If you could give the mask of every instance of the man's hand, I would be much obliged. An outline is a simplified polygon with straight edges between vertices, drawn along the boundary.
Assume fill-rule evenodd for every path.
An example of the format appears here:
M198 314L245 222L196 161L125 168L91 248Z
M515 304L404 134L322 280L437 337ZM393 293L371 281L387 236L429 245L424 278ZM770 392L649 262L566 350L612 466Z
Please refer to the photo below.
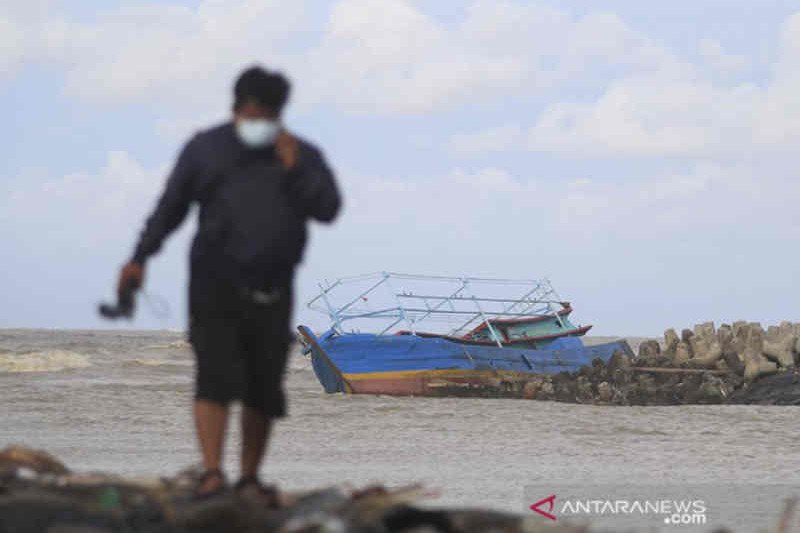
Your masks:
M298 158L298 143L295 137L290 134L286 130L282 130L277 137L275 144L277 154L281 161L283 166L286 171L292 170L296 166Z
M144 267L140 263L130 262L121 269L117 289L118 297L123 295L132 289L135 290L139 289L142 285L144 280Z

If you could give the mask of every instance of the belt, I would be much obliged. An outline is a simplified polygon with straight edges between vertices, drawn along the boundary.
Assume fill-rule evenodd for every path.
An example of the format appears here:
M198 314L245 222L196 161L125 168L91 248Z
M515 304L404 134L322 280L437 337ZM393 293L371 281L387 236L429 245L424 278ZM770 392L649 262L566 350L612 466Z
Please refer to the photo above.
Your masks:
M282 298L284 290L281 288L272 289L268 290L256 289L242 288L240 291L241 296L245 299L253 303L260 305L269 305L278 301Z

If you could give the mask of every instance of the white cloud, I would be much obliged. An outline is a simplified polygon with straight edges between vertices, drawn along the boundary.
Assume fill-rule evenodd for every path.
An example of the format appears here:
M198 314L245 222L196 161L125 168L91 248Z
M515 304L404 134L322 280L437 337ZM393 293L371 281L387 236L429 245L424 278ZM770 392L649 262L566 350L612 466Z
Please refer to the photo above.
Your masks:
M794 152L798 141L800 141L800 90L800 11L787 19L782 29L780 56L773 69L773 79L765 91L755 111L754 144L761 146L766 145L776 145L783 146Z
M279 68L288 64L284 45L305 16L303 2L282 3L275 0L204 0L194 7L158 3L126 3L99 11L91 21L75 21L65 16L55 8L40 12L38 17L15 21L13 27L28 34L24 50L17 52L30 61L48 61L66 67L66 93L100 102L143 101L163 103L197 109L224 101L227 105L231 81L244 64L263 62Z
M387 0L380 2L365 0L340 0L333 9L325 35L318 47L310 53L313 76L306 77L314 85L310 91L317 101L332 101L354 112L379 113L409 113L424 112L473 99L476 92L506 90L517 85L526 75L527 65L518 57L506 54L490 54L480 48L479 43L468 42L460 32L443 26L421 11L416 4L407 0Z
M486 153L506 151L518 147L523 137L521 128L517 125L510 124L491 128L475 133L457 134L452 137L449 143L450 150L457 153Z
M529 132L530 149L538 151L570 152L576 155L602 156L709 155L739 150L748 140L758 93L756 87L744 85L723 90L704 80L688 78L678 79L656 74L629 77L612 83L600 98L591 103L558 103L547 106Z
M73 95L106 102L143 100L195 109L226 103L231 79L244 64L257 61L282 68L292 66L288 73L304 80L297 93L300 103L332 103L357 113L424 113L461 104L490 101L499 95L526 94L551 87L609 65L641 69L665 69L672 57L659 45L630 29L617 15L595 12L579 19L555 8L517 2L477 0L467 5L464 20L454 25L443 25L424 11L424 5L410 0L339 0L333 7L322 33L293 31L311 25L308 2L280 3L276 0L204 0L196 6L127 3L98 12L90 22L76 22L60 15L57 9L46 10L42 18L24 29L33 37L14 48L13 62L25 57L57 62L67 68L66 90ZM7 41L16 40L14 30L3 33Z
M720 42L714 39L706 38L700 40L699 48L701 56L707 64L714 68L724 71L733 71L738 70L744 67L748 64L748 59L742 55L729 54L724 51Z
M75 172L43 181L27 183L16 180L7 184L8 190L0 210L8 224L1 225L11 231L5 238L19 241L25 247L33 243L46 243L49 248L74 250L89 249L99 244L108 245L126 235L132 238L142 222L144 216L153 206L166 178L164 169L147 170L125 151L114 151L109 153L103 167L96 172Z
M609 82L597 98L590 101L552 101L545 106L527 132L529 151L561 152L573 157L645 157L658 156L743 158L754 152L794 154L800 135L800 58L800 12L787 20L782 30L779 57L772 67L772 74L763 84L747 83L728 83L715 81L712 69L679 61L642 41L637 50L652 50L653 61L643 63L659 68L638 68ZM497 137L505 125L476 132L463 132L450 139L449 148L466 152L490 152L502 149ZM735 69L745 64L743 59L724 53L716 41L705 40L701 42L706 63L712 63L714 69ZM626 56L612 42L606 48ZM603 22L611 27L618 26L610 20ZM510 143L509 148L519 148Z
M501 253L507 242L502 236L533 231L550 245L590 245L598 234L609 235L620 243L666 238L679 239L693 246L702 246L707 238L735 235L740 230L787 238L799 228L790 206L800 201L800 183L790 177L791 172L752 166L724 166L710 162L700 162L681 173L657 172L650 176L620 176L615 180L578 178L562 181L521 179L500 168L489 167L472 170L457 169L445 175L425 178L403 177L387 178L363 177L351 180L346 224L352 238L382 239L388 234L396 235L400 228L418 228L434 246L449 246L446 241L458 233L458 245L470 248L484 243L487 253ZM412 230L407 243L395 235L392 245L401 253L410 253L420 236ZM424 224L418 219L424 212Z

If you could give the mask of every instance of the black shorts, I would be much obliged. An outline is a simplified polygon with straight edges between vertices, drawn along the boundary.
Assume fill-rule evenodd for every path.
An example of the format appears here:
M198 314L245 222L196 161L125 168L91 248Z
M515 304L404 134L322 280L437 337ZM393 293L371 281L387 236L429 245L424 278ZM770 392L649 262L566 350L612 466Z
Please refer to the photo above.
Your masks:
M252 294L228 292L223 299L203 299L204 305L192 304L190 311L189 335L196 357L196 377L195 398L226 404L234 400L241 400L244 405L257 409L270 418L286 416L286 399L283 382L291 339L290 323L293 303L292 288L283 288L269 294L278 298L253 298Z

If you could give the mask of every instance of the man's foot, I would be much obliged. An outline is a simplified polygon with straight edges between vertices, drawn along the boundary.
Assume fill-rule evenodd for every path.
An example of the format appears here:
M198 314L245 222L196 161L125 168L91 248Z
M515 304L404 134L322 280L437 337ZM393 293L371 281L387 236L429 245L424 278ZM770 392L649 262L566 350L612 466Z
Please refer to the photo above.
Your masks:
M281 507L283 502L280 494L277 488L273 485L263 485L255 475L251 476L244 476L235 484L234 489L236 493L247 498L255 499L268 508L277 508Z
M207 469L199 479L193 493L193 499L198 500L204 500L222 494L227 488L225 477L221 470L217 469Z

